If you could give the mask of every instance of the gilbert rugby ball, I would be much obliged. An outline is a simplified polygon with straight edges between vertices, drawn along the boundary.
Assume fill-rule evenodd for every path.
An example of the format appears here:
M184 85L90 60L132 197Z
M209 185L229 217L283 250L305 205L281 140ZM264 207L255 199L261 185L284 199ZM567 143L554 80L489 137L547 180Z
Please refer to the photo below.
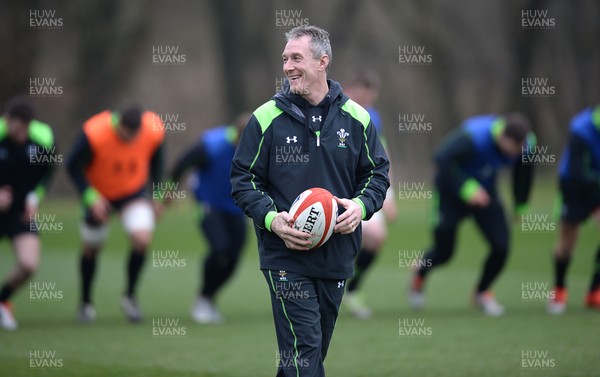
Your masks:
M331 236L337 220L338 210L337 202L329 191L322 188L310 188L302 193L296 198L291 207L289 213L294 218L294 223L293 227L298 230L311 234L311 239L312 243L310 249L318 248L324 244Z

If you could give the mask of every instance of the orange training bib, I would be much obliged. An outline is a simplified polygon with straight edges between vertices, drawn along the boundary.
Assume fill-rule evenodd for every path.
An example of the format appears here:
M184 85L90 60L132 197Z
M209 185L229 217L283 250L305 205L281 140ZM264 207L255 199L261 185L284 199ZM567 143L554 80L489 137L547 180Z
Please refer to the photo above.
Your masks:
M164 139L164 128L160 119L157 114L147 111L143 113L140 128L137 135L131 141L124 141L118 135L116 130L118 119L109 111L105 111L94 116L84 123L83 130L92 149L92 159L90 163L85 169L86 176L91 185L96 189L106 198L110 200L116 200L132 194L140 190L148 183L151 159L156 150L162 143Z

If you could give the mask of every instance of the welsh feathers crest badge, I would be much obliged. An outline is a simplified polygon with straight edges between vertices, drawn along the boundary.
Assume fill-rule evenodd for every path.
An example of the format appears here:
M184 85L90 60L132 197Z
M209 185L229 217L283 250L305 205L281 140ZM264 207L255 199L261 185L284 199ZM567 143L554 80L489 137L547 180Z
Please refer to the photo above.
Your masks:
M338 147L343 148L347 148L346 144L345 144L347 136L349 136L349 133L345 131L345 129L341 128L337 133L337 134L339 137L339 142Z

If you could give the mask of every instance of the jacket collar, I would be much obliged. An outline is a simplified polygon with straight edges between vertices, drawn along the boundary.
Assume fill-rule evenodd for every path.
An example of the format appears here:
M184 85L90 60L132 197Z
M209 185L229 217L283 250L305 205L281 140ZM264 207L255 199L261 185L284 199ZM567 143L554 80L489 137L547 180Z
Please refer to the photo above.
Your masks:
M271 98L276 101L279 108L296 117L299 121L304 121L304 114L303 110L307 105L312 107L302 96L295 94L290 91L289 81L285 79L281 90ZM337 82L333 80L327 80L329 91L323 102L316 106L328 105L332 111L335 107L340 107L347 101L348 97L343 94L341 85Z

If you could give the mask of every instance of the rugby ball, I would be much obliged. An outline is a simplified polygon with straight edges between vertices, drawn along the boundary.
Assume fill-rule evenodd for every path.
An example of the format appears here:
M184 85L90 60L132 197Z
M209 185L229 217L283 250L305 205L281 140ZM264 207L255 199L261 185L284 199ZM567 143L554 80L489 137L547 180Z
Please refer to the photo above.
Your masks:
M311 188L301 193L296 199L291 206L289 213L294 218L294 228L303 232L311 234L311 244L310 249L318 248L324 244L331 236L337 220L338 210L337 202L329 191L322 188Z

